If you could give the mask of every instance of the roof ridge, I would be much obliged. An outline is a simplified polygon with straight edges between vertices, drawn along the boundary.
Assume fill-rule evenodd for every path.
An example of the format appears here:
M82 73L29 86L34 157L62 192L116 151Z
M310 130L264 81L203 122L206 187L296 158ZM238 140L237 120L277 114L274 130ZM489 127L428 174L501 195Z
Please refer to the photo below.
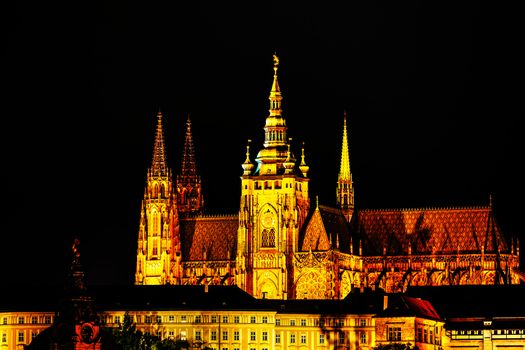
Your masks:
M397 208L379 208L375 209L371 208L358 209L357 212L392 212L415 211L429 211L452 210L489 210L492 208L489 206L479 205L481 206L460 206L438 207L415 207L409 208L411 207Z
M238 214L200 214L196 215L190 215L183 217L179 217L179 221L210 221L216 219L222 219L226 220L229 219L233 219L237 220L238 218Z

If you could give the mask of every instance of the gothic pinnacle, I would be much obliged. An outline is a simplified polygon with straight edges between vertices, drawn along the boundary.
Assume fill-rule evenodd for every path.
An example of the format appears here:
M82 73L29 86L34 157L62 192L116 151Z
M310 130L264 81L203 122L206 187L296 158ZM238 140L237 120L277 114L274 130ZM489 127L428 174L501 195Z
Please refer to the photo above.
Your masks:
M160 109L157 114L157 125L153 153L153 159L152 163L151 172L153 176L167 176L168 174L164 136L162 118L163 117Z

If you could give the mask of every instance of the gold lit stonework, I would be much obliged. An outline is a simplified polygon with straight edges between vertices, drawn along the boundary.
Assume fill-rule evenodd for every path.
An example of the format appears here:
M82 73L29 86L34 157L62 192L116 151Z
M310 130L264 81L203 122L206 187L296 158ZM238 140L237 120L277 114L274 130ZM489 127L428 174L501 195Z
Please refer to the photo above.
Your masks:
M310 207L309 179L303 142L300 159L294 156L292 139L287 137L287 127L282 108L282 95L278 80L279 58L274 54L273 79L269 95L270 108L264 123L264 140L253 162L250 155L253 147L248 139L242 170L240 207L237 214L222 216L201 215L204 204L192 149L190 125L188 117L183 167L186 171L174 183L166 161L161 113L158 117L152 165L148 172L140 219L135 284L199 284L236 285L257 298L288 299L342 299L353 290L368 287L383 289L388 292L403 292L410 286L481 284L516 284L525 278L519 270L519 243L508 245L493 215L492 201L488 207L460 208L426 208L379 210L354 210L354 190L350 162L346 112L343 119L340 166L336 189L337 207L322 206L317 200L314 208Z

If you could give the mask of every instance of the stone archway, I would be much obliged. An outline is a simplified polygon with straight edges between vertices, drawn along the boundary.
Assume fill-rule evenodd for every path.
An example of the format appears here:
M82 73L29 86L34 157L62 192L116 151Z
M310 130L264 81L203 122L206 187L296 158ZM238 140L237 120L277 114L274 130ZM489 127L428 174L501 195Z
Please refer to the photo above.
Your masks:
M259 285L258 294L260 298L274 299L278 298L278 289L275 283L270 279L264 279Z

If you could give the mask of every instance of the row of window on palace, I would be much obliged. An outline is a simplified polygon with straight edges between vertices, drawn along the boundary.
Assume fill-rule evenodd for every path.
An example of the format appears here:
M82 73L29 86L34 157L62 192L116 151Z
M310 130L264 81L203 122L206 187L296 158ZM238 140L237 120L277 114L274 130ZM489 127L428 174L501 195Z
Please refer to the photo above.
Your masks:
M416 341L419 342L432 344L441 345L441 338L439 332L439 328L435 328L431 326L419 326L417 327L416 336Z
M17 343L26 343L26 331L20 330L19 330L17 334ZM0 344L4 344L7 343L7 334L4 330L1 334ZM34 330L32 331L31 332L31 341L38 335L39 331ZM29 345L30 341L27 341Z
M250 331L249 336L249 342L260 342L265 343L270 341L268 331L262 331L259 340L256 331ZM290 333L288 341L291 344L307 344L308 334L300 334ZM230 332L226 331L222 331L220 341L228 341L241 342L241 335L240 331L234 331L230 339ZM169 338L173 338L179 336L181 340L189 340L186 331L181 331L179 335L175 334L175 331L171 330L166 333ZM360 332L358 338L360 344L367 344L369 338L367 332ZM218 331L210 331L209 338L209 342L215 342L219 341L219 335ZM347 339L347 333L343 332L337 332L338 343L341 344L345 343ZM194 341L204 341L203 334L199 329L194 332ZM322 333L318 335L318 344L325 344L328 340L328 335ZM283 338L283 333L275 333L275 344L282 344ZM159 336L161 334L153 334Z
M273 317L263 316L242 316L197 315L193 316L185 315L181 315L177 316L173 315L164 316L158 315L130 315L135 323L139 324L184 323L220 323L225 324L232 323L236 324L245 323L260 323L264 324L273 323ZM335 327L351 326L366 327L371 325L370 320L365 318L352 319L346 320L342 318L333 318L323 319L315 318L312 323L305 319L285 319L275 318L275 326L311 326L318 327L322 326ZM102 324L122 323L124 316L117 315L101 315L101 320Z
M43 316L15 316L11 317L11 322L9 322L9 317L6 316L2 318L2 325L15 324L24 324L28 323L33 324L51 324L52 322L52 316L50 315L45 315Z
M490 330L491 334L496 335L521 335L525 336L525 330L523 329L494 329ZM471 336L469 335L478 336L482 336L483 334L483 330L481 329L476 329L474 330L452 330L451 333L452 336Z
M308 343L306 334L300 334L298 335L293 333L289 335L289 344L306 344ZM260 340L258 340L256 331L251 331L249 335L249 342L269 342L269 333L262 330ZM221 335L221 341L241 341L241 336L239 331L234 331L232 335L232 339L230 339L230 333L227 331L223 331ZM18 331L17 338L17 343L25 343L26 339L25 335L25 331ZM366 332L361 332L358 339L360 344L367 344L368 336ZM209 342L215 342L219 340L218 337L219 335L217 331L210 331ZM339 344L342 344L346 342L346 334L343 332L338 332L337 336ZM202 331L196 330L194 336L194 341L204 341ZM325 344L328 340L327 335L323 334L319 334L318 341L319 344ZM282 344L282 333L275 333L275 344ZM0 343L7 343L7 333L2 331ZM187 335L186 331L181 331L179 337L183 340L187 340ZM175 331L171 330L166 334L170 338L175 338ZM37 331L31 331L31 339L35 338L38 333Z
M416 341L422 343L427 343L432 344L441 345L441 339L439 333L439 329L434 327L424 326L421 325L417 327L416 334ZM402 341L402 328L399 326L387 326L387 341Z

